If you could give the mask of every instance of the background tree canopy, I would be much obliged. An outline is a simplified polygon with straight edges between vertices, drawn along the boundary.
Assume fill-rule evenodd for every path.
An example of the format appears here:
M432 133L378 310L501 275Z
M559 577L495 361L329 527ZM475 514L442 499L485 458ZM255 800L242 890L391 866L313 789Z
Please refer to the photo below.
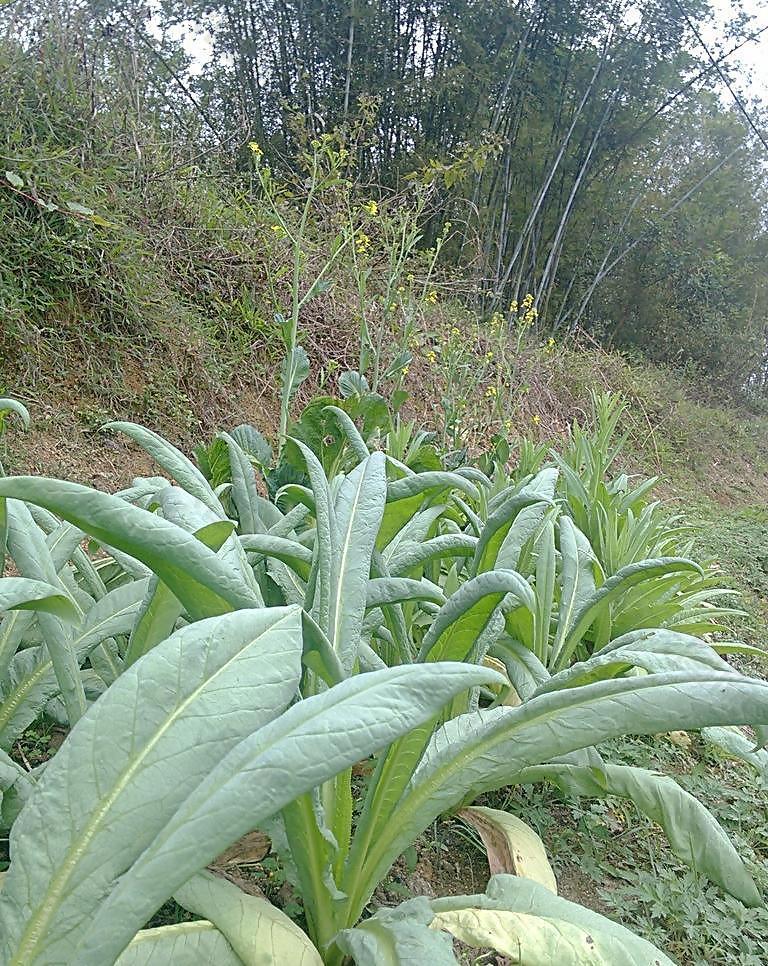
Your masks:
M737 10L708 56L695 35L712 14L703 0L654 0L638 3L562 0L347 0L162 0L152 3L106 0L16 1L3 8L0 60L4 75L0 147L6 165L49 158L46 169L62 183L106 167L120 172L119 184L157 205L158 171L183 179L216 179L222 192L251 192L249 142L256 141L276 170L297 173L306 144L323 132L337 131L362 189L386 195L418 180L434 186L422 243L428 247L452 223L442 255L460 268L461 293L488 314L531 292L543 335L580 326L602 341L703 372L730 390L766 391L768 288L765 275L767 182L765 149L729 96L718 72L731 69L727 54L756 32L750 18ZM2 291L19 281L11 261L5 261ZM760 105L746 105L757 129L766 121ZM17 203L3 191L0 207Z

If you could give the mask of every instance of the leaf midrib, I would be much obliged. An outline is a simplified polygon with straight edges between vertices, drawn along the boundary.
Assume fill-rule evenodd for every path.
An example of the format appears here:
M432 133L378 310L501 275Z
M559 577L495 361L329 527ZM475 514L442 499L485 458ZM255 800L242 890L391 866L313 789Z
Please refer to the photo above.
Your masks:
M78 862L103 823L104 818L123 792L151 751L192 702L224 671L262 636L277 627L291 615L286 615L260 632L256 637L249 638L239 650L212 675L208 677L175 709L132 763L123 772L120 778L77 839L70 847L58 870L51 879L42 902L38 903L37 910L28 920L11 964L27 966L34 961L32 954L40 939L42 932L48 924L62 901L64 889Z

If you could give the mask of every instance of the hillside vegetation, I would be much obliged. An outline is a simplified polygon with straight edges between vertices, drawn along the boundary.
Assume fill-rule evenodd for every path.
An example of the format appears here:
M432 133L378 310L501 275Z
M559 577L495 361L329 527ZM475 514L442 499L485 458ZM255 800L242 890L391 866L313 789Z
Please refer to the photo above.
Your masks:
M767 177L755 125L763 122L759 104L731 106L716 88L755 26L737 10L712 55L699 33L712 11L699 0L624 4L483 0L317 2L20 0L0 6L0 773L0 964L374 966L390 964L579 966L596 958L613 966L762 966L768 962L768 394Z

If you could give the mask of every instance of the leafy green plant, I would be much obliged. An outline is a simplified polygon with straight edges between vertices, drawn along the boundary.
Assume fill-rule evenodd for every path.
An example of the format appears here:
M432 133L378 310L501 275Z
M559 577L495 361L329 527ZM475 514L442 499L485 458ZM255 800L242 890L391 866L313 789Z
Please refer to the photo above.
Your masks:
M27 964L74 957L84 963L150 955L151 949L225 948L209 927L172 928L170 933L133 936L169 895L215 924L237 955L275 929L309 960L379 962L376 943L416 941L453 962L432 922L477 938L478 907L495 912L484 933L501 948L518 929L546 956L546 934L519 915L527 910L584 926L573 911L517 882L457 906L419 903L359 924L376 888L400 854L443 813L500 786L546 781L594 797L621 794L662 825L677 855L751 906L761 901L743 861L709 813L670 778L604 761L593 746L618 735L740 724L768 725L768 684L737 675L702 640L671 630L634 630L616 637L616 604L626 592L695 566L681 559L647 561L600 583L594 553L553 499L557 476L553 469L487 499L488 479L472 467L415 472L400 460L369 449L352 421L334 414L346 443L331 461L332 478L311 448L297 438L283 452L303 463L309 485L288 482L270 500L260 494L253 463L234 433L225 438L231 479L225 486L240 525L237 531L216 491L197 466L159 436L131 423L116 425L148 450L175 482L149 477L116 497L63 481L19 477L0 481L10 520L8 545L22 577L4 579L7 613L0 628L4 654L47 682L45 703L60 694L73 731L38 780L3 758L4 813L11 821L12 864L0 900L8 961ZM302 897L308 939L271 910L195 873L240 835L266 824ZM11 678L13 705L24 709L27 725L47 706ZM353 764L372 756L373 771L354 808ZM93 560L80 546L87 532L106 554ZM64 813L78 816L64 836L52 816ZM170 788L157 780L174 763Z

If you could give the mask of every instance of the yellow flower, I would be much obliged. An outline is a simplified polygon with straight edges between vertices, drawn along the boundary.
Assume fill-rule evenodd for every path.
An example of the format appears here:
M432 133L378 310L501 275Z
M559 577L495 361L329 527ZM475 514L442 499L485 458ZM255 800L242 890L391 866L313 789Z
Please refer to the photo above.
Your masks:
M459 328L454 326L451 330L451 335L456 336L460 336L461 332Z
M510 310L509 310L511 314L516 314L518 310L518 304L517 300L513 300L510 305Z
M278 237L282 237L285 233L284 229L281 225L277 224L273 224L271 227L271 231Z
M402 369L401 372L403 377L407 377L408 373L409 373L410 367L409 365L405 365Z
M508 433L511 432L513 424L511 419L507 419L504 423L505 428Z
M488 350L486 353L486 360L491 360L495 357L493 351Z
M376 200L371 200L366 203L363 206L369 215L374 216L378 215L378 206Z
M497 387L490 385L486 389L485 396L490 399L497 397Z
M370 251L371 243L370 237L364 231L358 231L355 242L357 251L360 254L366 254Z
M532 417L532 421L534 425L539 425L541 421L541 418L539 414L534 414Z
M250 141L248 146L254 158L258 159L262 157L263 152L258 143L254 141Z
M435 304L438 299L438 294L436 290L430 290L424 297L424 301L429 304Z
M430 364L434 365L436 362L436 354L433 350L429 350L426 354L426 358L427 358Z
M529 293L525 295L522 303L522 307L527 310L530 309L533 304L534 298L533 300L533 295Z

